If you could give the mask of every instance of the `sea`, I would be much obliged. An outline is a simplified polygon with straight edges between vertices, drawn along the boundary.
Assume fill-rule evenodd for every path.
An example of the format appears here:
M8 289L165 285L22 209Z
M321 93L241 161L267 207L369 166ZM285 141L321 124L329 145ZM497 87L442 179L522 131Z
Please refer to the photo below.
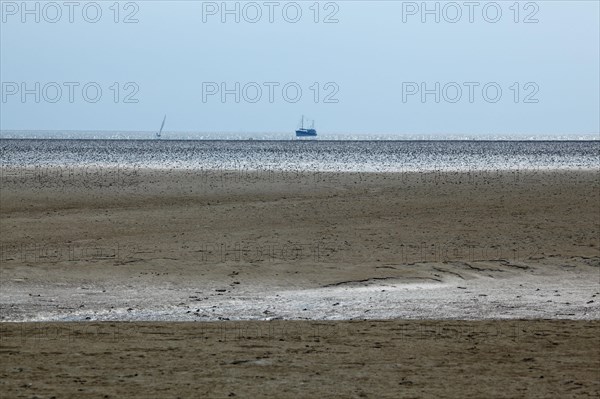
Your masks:
M461 171L482 170L600 170L600 140L586 140L570 141L562 140L542 141L521 140L517 141L503 140L273 140L204 140L92 139L0 138L0 166L4 168L33 167L72 167L85 166L162 169L213 170L251 171L255 170L365 172Z

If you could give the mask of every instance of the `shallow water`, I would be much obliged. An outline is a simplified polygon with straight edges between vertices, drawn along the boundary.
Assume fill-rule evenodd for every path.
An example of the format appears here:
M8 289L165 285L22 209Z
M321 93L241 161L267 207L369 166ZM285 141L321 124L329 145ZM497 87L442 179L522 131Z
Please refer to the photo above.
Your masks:
M346 171L365 172L397 172L445 170L451 171L472 170L502 170L597 169L600 164L600 141L218 141L116 140L86 140L0 139L0 158L2 167L58 167L95 166L118 167L236 170Z

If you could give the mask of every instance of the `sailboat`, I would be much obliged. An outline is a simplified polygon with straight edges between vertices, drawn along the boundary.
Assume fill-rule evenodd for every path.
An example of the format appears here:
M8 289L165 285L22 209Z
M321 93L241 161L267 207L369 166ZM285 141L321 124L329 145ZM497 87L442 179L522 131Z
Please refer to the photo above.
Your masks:
M165 115L161 125L160 129L156 134L156 138L159 139L161 138L161 136L165 123L166 119L166 115Z
M315 137L317 136L317 132L314 127L315 123L313 119L311 126L310 128L305 128L304 125L304 121L305 119L303 114L300 124L300 128L296 131L296 137Z

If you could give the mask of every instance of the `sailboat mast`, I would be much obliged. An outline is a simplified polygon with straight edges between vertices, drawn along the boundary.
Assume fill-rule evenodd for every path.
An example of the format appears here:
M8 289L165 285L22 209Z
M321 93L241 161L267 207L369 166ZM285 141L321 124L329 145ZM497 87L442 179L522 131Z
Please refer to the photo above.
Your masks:
M156 137L159 138L161 137L162 131L164 127L166 119L166 115L165 115L162 122L160 129L158 133L156 133Z

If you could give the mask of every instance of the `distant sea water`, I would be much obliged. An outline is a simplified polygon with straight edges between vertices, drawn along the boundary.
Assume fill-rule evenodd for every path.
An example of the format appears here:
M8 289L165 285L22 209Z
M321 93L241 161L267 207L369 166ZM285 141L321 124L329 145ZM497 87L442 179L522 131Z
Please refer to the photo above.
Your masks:
M448 133L427 134L417 133L399 133L395 134L385 133L343 133L323 132L319 131L319 140L332 141L376 141L380 140L389 141L424 141L447 140L460 141L475 140L498 141L550 141L554 140L573 141L589 141L600 140L600 133L574 134L520 134L516 133L506 134L480 133L476 134ZM95 139L118 140L145 140L154 139L156 132L140 131L52 131L4 130L0 130L0 139L6 138L11 139ZM181 132L163 131L163 139L172 140L224 140L228 141L245 140L259 140L288 141L294 138L293 131L281 132Z
M379 140L365 141L319 140L315 141L223 140L147 140L65 139L11 139L1 138L0 143L0 164L3 168L20 167L70 167L85 166L168 169L235 170L345 171L366 172L393 172L432 171L561 169L600 170L600 141L387 141Z

